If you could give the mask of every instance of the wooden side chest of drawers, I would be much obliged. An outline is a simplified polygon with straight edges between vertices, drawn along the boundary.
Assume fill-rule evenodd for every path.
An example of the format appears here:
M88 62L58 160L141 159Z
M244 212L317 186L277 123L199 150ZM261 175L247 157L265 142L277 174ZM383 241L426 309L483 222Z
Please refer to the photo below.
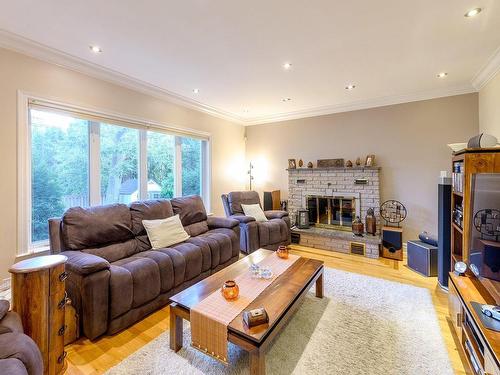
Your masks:
M64 347L65 317L65 307L67 299L65 292L65 281L67 277L65 270L66 257L61 255L50 255L27 259L13 265L9 270L12 275L12 310L17 312L21 318L25 333L33 339L41 350L44 366L44 374L54 375L63 373L66 365Z

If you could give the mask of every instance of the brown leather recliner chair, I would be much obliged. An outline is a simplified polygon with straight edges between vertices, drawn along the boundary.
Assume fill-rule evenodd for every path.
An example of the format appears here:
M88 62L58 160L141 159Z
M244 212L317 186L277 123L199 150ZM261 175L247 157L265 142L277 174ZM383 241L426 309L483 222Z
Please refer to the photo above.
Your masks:
M103 334L113 334L127 327L168 303L169 297L238 260L239 256L239 221L231 219L207 216L202 200L197 195L169 200L154 200L134 202L129 206L118 204L85 208L77 207L71 208L59 219L50 219L49 224L51 252L68 256L66 266L69 276L66 282L66 289L80 317L82 331L87 338L93 339ZM153 251L141 221L170 217L178 213L185 229L191 237L184 242Z
M41 353L35 342L29 337L23 333L23 327L20 318L18 314L9 310L10 305L7 300L0 300L0 374L19 375L43 375L43 362Z
M281 245L286 245L290 244L290 238L291 234L290 229L291 224L288 212L276 210L264 211L265 215L269 221L263 222L257 222L253 217L245 216L241 204L260 204L260 198L258 193L254 191L238 191L222 195L223 206L227 217L238 220L240 224L240 249L248 254L260 248L265 248L271 250L275 250Z

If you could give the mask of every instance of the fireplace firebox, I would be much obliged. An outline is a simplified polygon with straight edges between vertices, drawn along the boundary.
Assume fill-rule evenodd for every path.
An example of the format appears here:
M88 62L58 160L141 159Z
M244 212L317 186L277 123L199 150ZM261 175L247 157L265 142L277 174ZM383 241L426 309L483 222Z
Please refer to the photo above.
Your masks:
M318 227L350 231L352 230L352 223L356 216L360 216L359 194L355 194L343 193L345 194L332 196L309 195L306 197L307 207L309 214L309 219L310 225L314 225Z

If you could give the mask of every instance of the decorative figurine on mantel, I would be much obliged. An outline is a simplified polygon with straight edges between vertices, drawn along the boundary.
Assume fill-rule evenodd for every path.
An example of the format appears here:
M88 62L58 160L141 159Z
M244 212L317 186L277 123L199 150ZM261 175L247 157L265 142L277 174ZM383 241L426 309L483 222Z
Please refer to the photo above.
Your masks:
M299 159L298 165L301 169L303 166L303 160L301 159Z
M355 164L357 165L355 166L361 166L361 160L359 156L356 160Z
M312 162L308 162L307 167L307 168L311 168L309 169L313 168L313 163Z
M346 164L344 165L348 168L350 168L354 165L353 164L351 160L347 160Z

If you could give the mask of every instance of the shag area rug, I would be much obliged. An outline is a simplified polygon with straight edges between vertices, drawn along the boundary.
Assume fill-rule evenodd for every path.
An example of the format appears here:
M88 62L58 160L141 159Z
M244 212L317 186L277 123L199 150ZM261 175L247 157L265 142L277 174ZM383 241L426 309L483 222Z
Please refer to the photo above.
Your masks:
M453 374L432 302L431 296L428 290L407 285L327 268L324 275L325 296L322 300L315 297L313 288L289 323L275 339L266 356L266 374L368 374L372 375L409 374L437 374L442 375ZM229 366L225 366L190 347L190 335L189 324L185 321L184 346L177 354L169 349L169 332L164 333L108 371L110 375L133 374L249 374L248 353L229 343Z

